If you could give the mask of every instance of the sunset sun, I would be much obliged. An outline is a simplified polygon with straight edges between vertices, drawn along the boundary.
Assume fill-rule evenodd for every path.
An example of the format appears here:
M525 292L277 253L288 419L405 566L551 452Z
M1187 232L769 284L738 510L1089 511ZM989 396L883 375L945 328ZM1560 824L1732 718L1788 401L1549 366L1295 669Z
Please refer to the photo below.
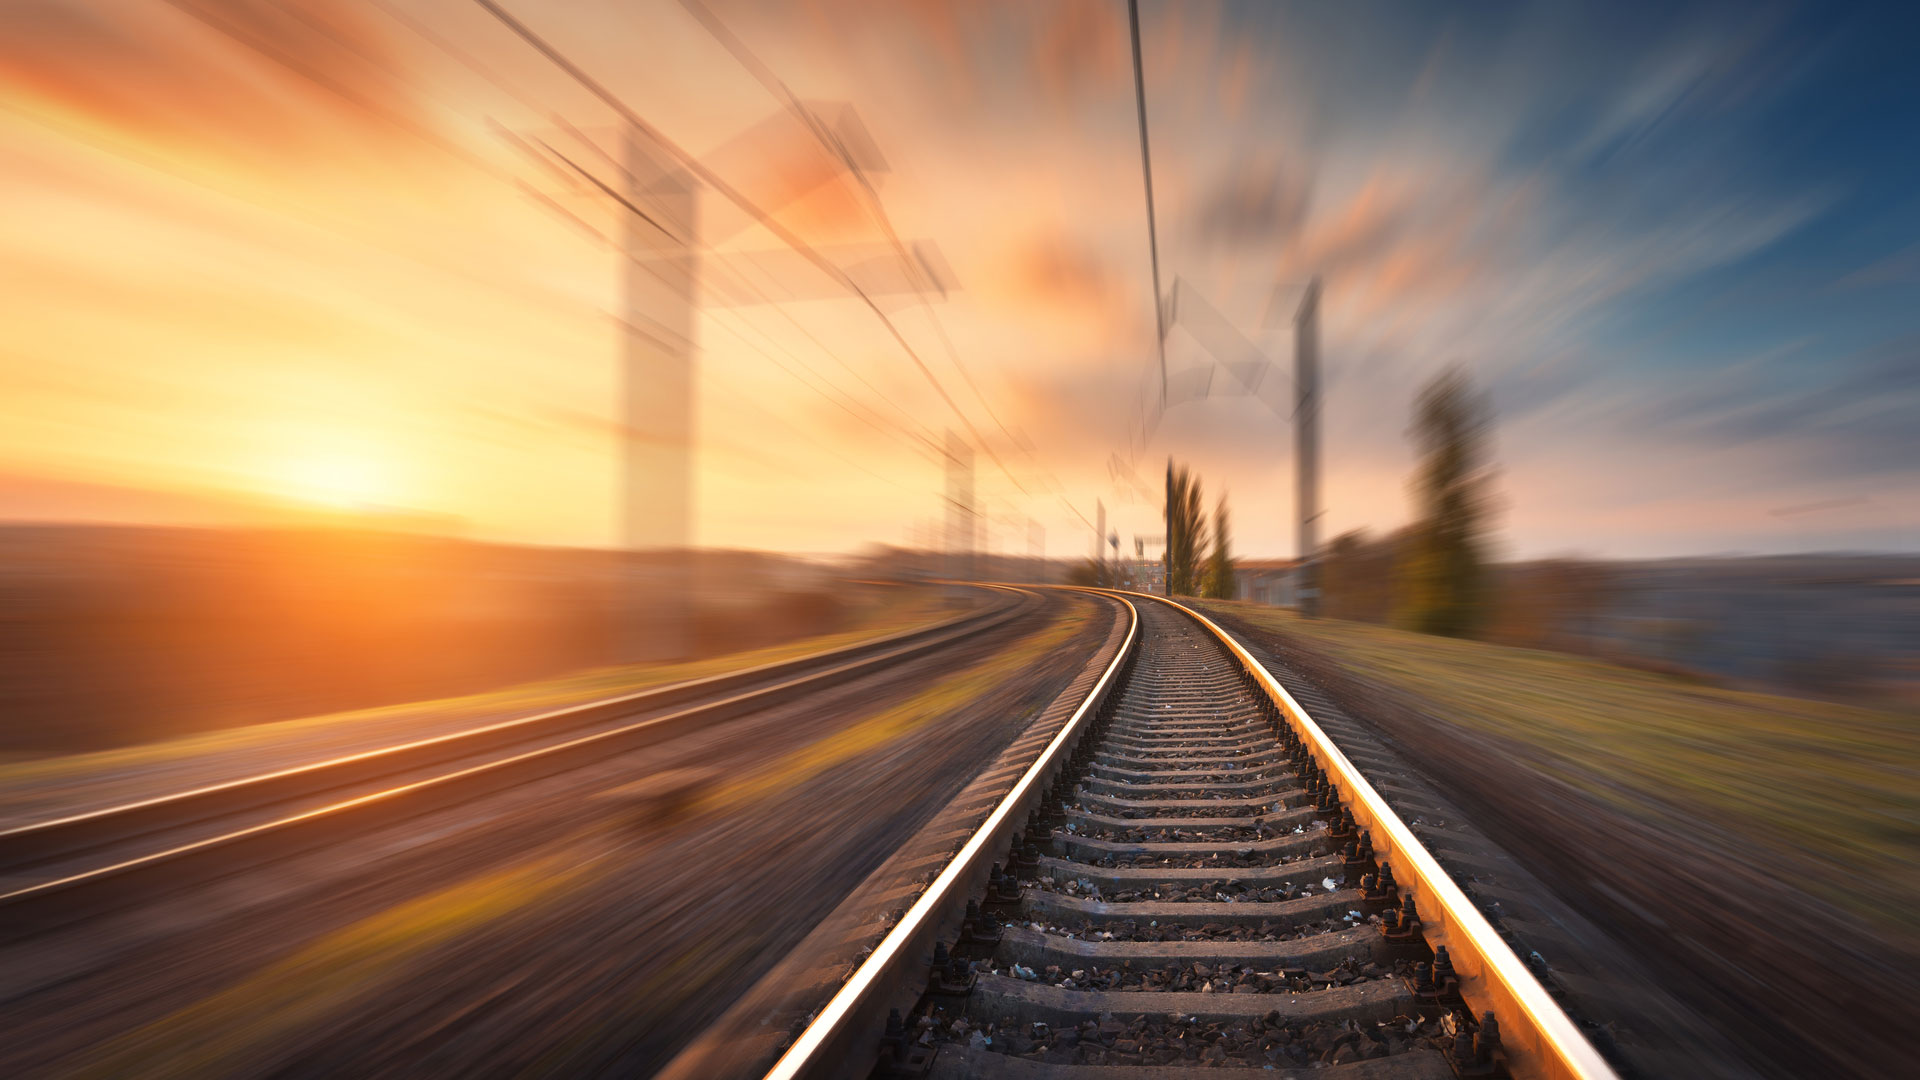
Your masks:
M304 501L341 509L361 508L391 500L389 477L381 462L369 455L350 451L334 451L300 458L290 462L283 474L282 483L286 494Z

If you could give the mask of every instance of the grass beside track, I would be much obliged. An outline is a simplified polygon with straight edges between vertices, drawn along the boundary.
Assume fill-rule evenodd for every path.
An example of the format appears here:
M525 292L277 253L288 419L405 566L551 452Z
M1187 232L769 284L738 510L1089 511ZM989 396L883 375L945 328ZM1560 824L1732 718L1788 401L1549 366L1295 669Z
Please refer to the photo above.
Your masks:
M319 939L237 983L175 1013L112 1040L98 1048L91 1063L74 1074L89 1080L132 1076L182 1078L243 1075L256 1070L263 1051L351 1006L366 986L399 976L432 951L561 893L594 868L592 863L551 856L511 868L480 875L368 918Z
M1366 624L1300 617L1290 611L1249 604L1208 602L1200 607L1294 637L1359 679L1377 681L1415 698L1431 716L1513 748L1533 768L1646 823L1687 832L1702 824L1716 828L1753 859L1794 874L1799 886L1913 950L1920 935L1920 715L1716 688L1575 656L1423 635Z
M712 806L755 801L777 790L790 788L847 763L878 751L942 717L949 716L1014 679L1023 671L1046 660L1085 628L1096 612L1091 608L1076 608L987 660L936 681L906 701L864 719L724 786L707 801Z
M936 590L889 589L857 616L857 625L844 631L688 662L642 664L597 668L481 693L354 710L232 728L110 750L0 762L0 822L38 816L84 789L92 806L368 750L413 738L426 738L480 724L804 656L933 623L958 613L943 606Z

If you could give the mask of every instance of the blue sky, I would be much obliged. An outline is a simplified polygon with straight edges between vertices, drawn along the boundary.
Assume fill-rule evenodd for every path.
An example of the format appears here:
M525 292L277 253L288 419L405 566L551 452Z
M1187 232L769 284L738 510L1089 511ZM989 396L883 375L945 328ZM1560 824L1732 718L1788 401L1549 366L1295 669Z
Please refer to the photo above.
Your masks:
M1415 189L1383 250L1472 217L1466 236L1446 240L1447 259L1470 275L1459 304L1432 304L1414 332L1381 339L1364 324L1402 312L1397 296L1329 329L1330 456L1391 454L1403 412L1353 409L1351 399L1393 400L1437 363L1462 363L1489 388L1497 405L1514 545L1524 554L1579 549L1613 554L1920 546L1920 78L1909 54L1920 25L1911 6L1405 4L1313 6L1230 5L1223 38L1263 41L1277 60L1264 87L1276 138L1313 178L1307 229L1331 184L1440 167ZM1335 475L1334 527L1393 523L1378 505L1344 515ZM1515 188L1529 196L1509 217L1488 207ZM1186 150L1202 157L1219 131L1196 132ZM1469 180L1448 192L1446 169ZM1329 269L1330 304L1343 282Z

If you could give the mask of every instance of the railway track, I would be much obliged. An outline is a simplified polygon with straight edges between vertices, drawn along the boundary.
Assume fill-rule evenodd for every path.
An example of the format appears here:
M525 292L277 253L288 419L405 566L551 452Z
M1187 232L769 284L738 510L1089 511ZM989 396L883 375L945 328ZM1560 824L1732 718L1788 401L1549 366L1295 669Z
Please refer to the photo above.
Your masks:
M771 1067L768 1080L852 1076L1123 1078L1174 1075L1142 1066L1204 1067L1268 1076L1275 1067L1350 1078L1613 1077L1613 1072L1418 841L1297 703L1233 640L1201 616L1168 601L1127 594L1135 624L1117 655L1069 720L940 873Z
M985 607L945 621L823 652L288 768L0 830L0 943L15 941L223 874L256 861L275 859L355 835L356 830L474 798L804 697L980 637L1035 610L1041 597L1024 590L988 585L994 595ZM697 778L682 778L654 795L666 799Z

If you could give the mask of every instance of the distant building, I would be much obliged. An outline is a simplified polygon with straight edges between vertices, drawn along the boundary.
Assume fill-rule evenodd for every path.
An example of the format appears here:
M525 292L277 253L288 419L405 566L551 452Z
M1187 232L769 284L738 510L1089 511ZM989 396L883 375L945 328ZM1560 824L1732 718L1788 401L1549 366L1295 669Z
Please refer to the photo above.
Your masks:
M1141 559L1132 561L1128 564L1137 590L1160 595L1164 593L1165 577L1164 565L1158 560Z
M1243 559L1235 561L1236 592L1235 599L1270 605L1293 607L1298 606L1298 590L1297 571L1300 563L1295 559Z

